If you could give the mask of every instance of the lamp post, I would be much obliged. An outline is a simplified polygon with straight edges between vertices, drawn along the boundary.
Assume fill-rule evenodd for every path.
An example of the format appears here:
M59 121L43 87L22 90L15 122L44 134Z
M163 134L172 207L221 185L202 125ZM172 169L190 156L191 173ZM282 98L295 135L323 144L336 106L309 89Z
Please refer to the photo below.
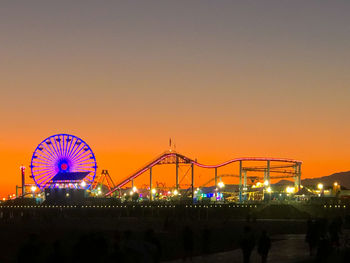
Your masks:
M25 166L23 165L20 166L21 173L22 189L22 198L24 198L25 192Z
M320 183L317 185L317 189L318 188L320 192L320 196L323 195L323 189L324 187L322 183Z
M151 191L151 199L149 200L154 200L155 195L157 192L158 191L154 188L152 188Z
M35 192L37 188L34 186L32 186L31 189L33 196L34 199L35 197Z
M224 181L223 183L220 178L220 181L217 185L219 189L221 189L225 187ZM218 198L220 193L218 192L217 192L218 197L217 195Z

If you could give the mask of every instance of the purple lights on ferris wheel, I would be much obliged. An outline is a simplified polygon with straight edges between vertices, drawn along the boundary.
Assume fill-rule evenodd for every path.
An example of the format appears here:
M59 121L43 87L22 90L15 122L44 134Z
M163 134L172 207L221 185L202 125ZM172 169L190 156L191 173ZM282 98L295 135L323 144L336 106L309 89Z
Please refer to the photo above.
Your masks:
M69 185L69 187L84 188L89 188L95 178L97 166L94 154L89 146L81 139L73 135L65 134L59 134L48 137L38 145L33 154L31 164L31 168L33 179L40 189L51 187L57 187L60 185Z

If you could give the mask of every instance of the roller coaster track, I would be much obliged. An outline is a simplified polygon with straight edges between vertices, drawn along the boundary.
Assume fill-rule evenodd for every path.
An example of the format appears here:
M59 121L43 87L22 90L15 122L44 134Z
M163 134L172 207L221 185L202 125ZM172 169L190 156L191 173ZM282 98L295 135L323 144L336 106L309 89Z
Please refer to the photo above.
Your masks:
M190 158L178 153L174 151L166 151L153 160L142 167L126 178L121 181L120 183L116 184L116 187L107 193L106 196L110 195L145 172L156 165L165 164L175 164L176 162L181 163L188 164L192 164L199 167L211 169L218 168L228 165L235 162L246 161L268 161L289 163L297 165L302 163L301 161L292 159L284 158L278 158L256 157L249 157L235 158L219 164L213 165L209 165L200 163Z

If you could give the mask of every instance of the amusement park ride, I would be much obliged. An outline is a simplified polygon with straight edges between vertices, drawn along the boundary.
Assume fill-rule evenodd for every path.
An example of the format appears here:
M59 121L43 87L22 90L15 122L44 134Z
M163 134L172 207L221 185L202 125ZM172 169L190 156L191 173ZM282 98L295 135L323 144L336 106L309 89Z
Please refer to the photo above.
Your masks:
M46 192L50 189L70 189L95 191L104 187L105 191L104 197L111 197L131 183L131 190L134 186L134 180L143 174L148 173L149 177L149 183L148 188L150 200L152 200L154 188L153 183L153 167L160 165L175 165L175 183L174 190L178 193L181 189L180 185L182 180L179 175L180 166L187 166L190 173L191 182L188 189L190 193L191 198L194 198L195 192L195 180L194 167L198 167L211 170L213 171L213 177L202 185L196 184L200 187L205 187L213 182L216 187L224 177L236 177L239 181L238 188L240 201L247 190L248 182L249 179L251 184L258 181L263 181L263 187L268 190L271 180L281 178L293 178L296 190L300 190L301 176L301 161L292 159L282 158L249 157L237 158L215 165L211 165L203 164L192 159L173 150L166 151L127 177L115 184L112 179L107 170L102 170L101 174L96 176L97 166L95 155L89 145L81 139L73 135L67 134L57 134L44 139L36 148L33 154L30 167L32 178L39 189ZM218 174L219 169L234 163L238 163L238 169L236 173L228 174ZM22 195L25 196L24 167L21 168L22 176ZM255 163L263 164L256 167Z
M108 170L102 170L101 174L96 176L96 177L91 187L92 190L96 190L99 187L105 187L110 191L115 188L115 185L110 175L109 174Z
M249 157L238 158L230 160L220 164L214 165L208 165L200 163L181 154L173 151L167 151L134 173L123 180L111 191L106 194L106 196L112 195L116 191L146 172L149 172L149 180L150 191L152 188L152 168L157 165L175 164L175 174L176 182L175 189L179 191L179 165L182 164L182 165L186 164L190 166L191 174L191 196L194 197L194 184L195 186L194 166L214 170L214 176L207 184L214 180L216 187L218 184L218 178L229 176L239 178L239 199L242 200L242 196L247 189L247 181L248 177L247 172L264 172L263 177L249 177L251 180L262 179L266 188L268 188L271 184L271 179L288 178L294 178L295 189L299 190L301 181L301 166L302 162L297 160L282 158ZM222 175L218 176L218 169L233 163L239 163L239 168L238 175ZM251 167L242 165L251 162L261 162L266 164L263 166L255 166ZM278 173L277 176L270 175L274 173ZM271 165L271 163L278 163L278 165Z
M81 139L73 135L65 134L57 134L44 139L37 147L34 151L30 165L33 179L36 184L41 190L45 188L57 188L61 187L78 188L88 189L94 181L96 174L97 166L94 154L88 144L87 144Z

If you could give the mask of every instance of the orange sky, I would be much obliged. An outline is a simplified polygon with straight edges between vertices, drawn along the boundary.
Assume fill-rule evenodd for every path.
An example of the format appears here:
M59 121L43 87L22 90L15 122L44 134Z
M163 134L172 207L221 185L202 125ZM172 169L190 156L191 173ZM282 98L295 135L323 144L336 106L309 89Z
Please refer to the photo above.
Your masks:
M205 163L218 163L234 157L249 156L268 156L293 158L303 160L303 177L325 176L335 172L350 170L350 127L349 116L350 86L349 69L350 64L349 3L345 1L335 1L330 4L313 1L283 4L268 0L262 4L257 1L246 2L178 1L171 3L156 0L141 4L130 0L122 3L63 2L49 5L42 1L32 4L8 1L0 11L0 91L0 161L1 171L0 197L15 191L15 185L20 183L19 164L29 165L33 150L44 138L57 133L71 133L84 139L94 150L100 169L108 169L116 182L168 148L168 137L173 138L178 151Z

